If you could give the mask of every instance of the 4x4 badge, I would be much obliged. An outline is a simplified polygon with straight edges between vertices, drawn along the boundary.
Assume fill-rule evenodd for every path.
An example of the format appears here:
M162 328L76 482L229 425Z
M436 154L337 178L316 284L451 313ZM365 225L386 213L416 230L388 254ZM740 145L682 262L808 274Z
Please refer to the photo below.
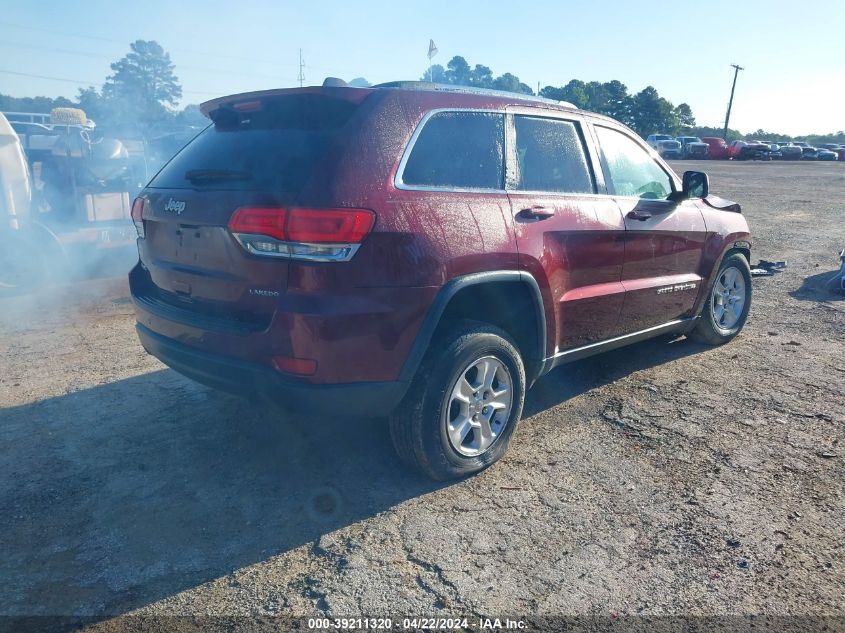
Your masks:
M170 198L167 202L163 209L166 212L174 212L179 216L185 209L186 205L185 201L177 200Z

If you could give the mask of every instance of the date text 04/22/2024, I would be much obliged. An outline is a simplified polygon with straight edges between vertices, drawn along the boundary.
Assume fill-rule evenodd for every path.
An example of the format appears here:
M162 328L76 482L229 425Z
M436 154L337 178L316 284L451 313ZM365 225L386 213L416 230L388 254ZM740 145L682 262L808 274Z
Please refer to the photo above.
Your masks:
M473 621L468 618L404 618L400 621L395 622L389 618L308 618L308 629L315 630L344 630L348 631L365 630L390 630L394 629L411 630L526 630L526 625L525 621L496 618L479 618Z

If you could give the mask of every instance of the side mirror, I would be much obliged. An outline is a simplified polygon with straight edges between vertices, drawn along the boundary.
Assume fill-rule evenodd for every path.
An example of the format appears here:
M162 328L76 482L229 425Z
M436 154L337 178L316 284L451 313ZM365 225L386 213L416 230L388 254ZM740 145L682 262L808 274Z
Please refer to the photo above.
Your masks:
M706 198L709 193L709 179L706 173L694 171L687 171L683 174L682 183L682 193L684 199L699 198Z

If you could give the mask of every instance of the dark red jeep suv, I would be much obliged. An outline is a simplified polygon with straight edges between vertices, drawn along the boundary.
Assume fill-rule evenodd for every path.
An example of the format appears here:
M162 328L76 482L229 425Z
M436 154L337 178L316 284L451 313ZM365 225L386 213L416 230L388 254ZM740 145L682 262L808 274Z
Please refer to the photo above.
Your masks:
M326 86L250 93L216 99L201 105L211 124L157 173L133 205L140 260L129 276L143 347L175 370L202 383L233 392L275 399L305 415L327 412L388 417L398 455L438 480L470 474L502 457L521 417L526 388L557 365L664 333L681 333L715 345L731 340L744 325L751 301L749 228L737 204L709 195L706 175L688 171L682 180L634 133L616 121L558 102L512 94L401 81L372 88Z

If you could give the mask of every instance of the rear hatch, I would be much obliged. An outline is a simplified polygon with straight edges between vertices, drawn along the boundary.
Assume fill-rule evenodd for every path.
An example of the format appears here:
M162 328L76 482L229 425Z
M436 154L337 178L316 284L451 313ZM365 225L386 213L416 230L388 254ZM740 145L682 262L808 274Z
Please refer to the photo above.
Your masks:
M155 176L141 196L146 200L143 213L145 238L138 240L142 263L148 272L149 282L138 299L168 312L169 317L218 329L229 327L258 331L269 326L278 297L286 292L288 265L286 259L256 256L247 252L226 228L232 215L240 207L286 207L295 203L311 177L325 168L333 146L338 143L361 98L351 100L317 92L289 91L256 97L251 95L216 103L210 115L215 122L194 139Z

